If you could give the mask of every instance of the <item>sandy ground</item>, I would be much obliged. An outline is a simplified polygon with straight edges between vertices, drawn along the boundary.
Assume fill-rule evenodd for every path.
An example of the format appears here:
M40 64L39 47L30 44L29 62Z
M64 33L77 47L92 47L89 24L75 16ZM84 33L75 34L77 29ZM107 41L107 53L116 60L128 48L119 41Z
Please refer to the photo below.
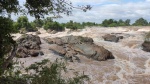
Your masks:
M82 30L80 30L76 32L71 32L68 30L54 34L49 34L44 30L42 29L38 30L42 33L39 35L41 38L42 43L41 45L41 49L44 53L45 55L44 56L34 57L23 58L19 59L20 61L25 62L23 65L28 66L33 63L36 62L40 61L44 59L49 59L53 61L57 58L61 58L61 57L48 50L49 46L43 39L43 38L47 38L60 37L70 35L77 35L94 38L93 39L95 43L96 44L102 46L109 50L115 57L116 58L112 60L102 61L95 61L91 59L89 59L83 56L79 56L81 57L81 63L75 62L68 62L67 65L68 70L71 70L64 76L67 77L72 77L72 73L76 71L80 72L81 74L84 70L84 74L88 75L90 79L91 80L85 83L88 84L150 84L150 53L146 52L143 51L141 45L143 43L145 34L150 31L150 27L128 27L106 28L102 27L98 28L97 27L93 27L91 28L86 28ZM111 34L109 33L114 33L118 35L124 36L124 39L120 40L118 43L103 41L102 36L106 34ZM14 39L20 38L21 34L14 34L15 38ZM36 34L33 32L31 32L27 34Z

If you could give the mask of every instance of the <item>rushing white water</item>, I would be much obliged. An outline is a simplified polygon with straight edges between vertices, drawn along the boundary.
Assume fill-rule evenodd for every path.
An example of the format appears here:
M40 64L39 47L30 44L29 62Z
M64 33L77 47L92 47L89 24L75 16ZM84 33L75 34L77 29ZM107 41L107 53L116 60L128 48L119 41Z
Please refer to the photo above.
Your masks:
M41 37L42 42L41 49L45 54L44 56L40 56L35 58L34 57L24 58L18 59L25 62L24 66L27 66L37 61L39 61L46 58L50 59L52 61L56 59L57 58L61 58L61 57L48 50L49 46L49 44L44 41L43 38L46 37L60 37L68 35L79 35L93 38L95 44L102 46L110 51L115 57L115 59L113 59L105 61L97 61L90 59L87 58L83 56L79 56L81 59L81 63L75 62L69 62L67 63L67 67L69 71L68 76L66 73L66 77L72 77L73 73L77 71L77 72L81 73L83 72L90 77L90 81L86 82L88 84L150 84L150 53L148 52L143 51L141 45L143 43L144 39L145 33L150 31L150 28L147 27L143 28L140 27L136 28L137 27L131 28L121 28L123 27L115 28L101 28L91 27L93 28L88 28L81 30L77 32L69 32L69 30L68 30L64 32L60 32L55 34L50 34L46 33L43 29L40 29L40 30L42 34L38 35ZM112 34L110 33L115 33L118 35L124 36L124 38L117 43L104 41L101 37L106 34Z

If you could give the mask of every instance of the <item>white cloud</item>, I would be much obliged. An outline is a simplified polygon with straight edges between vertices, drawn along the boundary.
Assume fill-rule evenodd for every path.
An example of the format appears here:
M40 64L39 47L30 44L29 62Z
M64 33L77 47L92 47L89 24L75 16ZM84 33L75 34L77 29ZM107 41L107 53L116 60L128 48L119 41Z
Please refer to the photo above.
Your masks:
M133 21L141 17L142 17L148 20L149 21L150 21L150 17L149 19L150 13L150 0L144 0L146 1L140 0L142 1L137 0L140 2L129 2L131 1L126 2L122 2L122 0L70 0L74 5L91 4L93 6L92 10L85 12L82 11L77 9L74 9L73 14L74 15L67 17L69 16L63 15L62 14L63 18L59 19L56 19L56 21L63 22L68 22L69 20L73 20L79 22L88 22L86 21L101 23L104 19L108 19L112 18L117 20L119 19L123 19L123 20L127 19L131 19ZM22 3L26 0L18 0L22 2L19 3ZM34 19L35 18L29 18L30 21ZM15 16L14 17L15 19Z
M75 12L73 12L73 16L67 17L68 16L63 16L64 18L56 20L60 22L65 22L71 20L73 20L79 22L83 22L90 21L99 23L105 19L109 19L112 18L117 20L120 19L131 19L133 21L141 17L142 17L150 21L150 17L149 19L150 13L150 6L148 2L146 1L150 1L150 0L145 1L141 2L136 2L132 3L134 2L123 3L117 2L118 1L120 0L114 0L113 1L117 1L116 2L112 3L108 4L105 2L112 1L113 0L86 0L82 1L84 0L73 0L75 1L71 0L75 3L90 3L90 1L93 5L93 3L98 4L102 4L98 6L93 6L92 10L89 11L85 13L79 10L75 10ZM106 4L103 4L104 3Z

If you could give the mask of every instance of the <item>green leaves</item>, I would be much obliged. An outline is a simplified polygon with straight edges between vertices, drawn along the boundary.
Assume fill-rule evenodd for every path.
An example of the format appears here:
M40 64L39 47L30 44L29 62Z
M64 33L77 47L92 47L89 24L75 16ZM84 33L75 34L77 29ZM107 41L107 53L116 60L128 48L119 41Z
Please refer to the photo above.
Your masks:
M51 18L49 17L47 17L44 21L44 29L48 30L47 29L58 31L63 31L64 29L64 27L60 24L57 22L53 22Z
M107 27L111 27L124 26L130 26L130 19L128 19L124 21L121 19L118 21L117 21L113 19L106 19L102 22L102 26Z
M145 18L140 18L138 19L137 19L133 25L136 26L147 26L148 24L147 20L143 19Z
M0 0L1 8L0 9L0 13L7 11L5 12L9 13L14 12L14 13L18 12L19 4L18 0Z
M0 56L1 54L0 58L3 58L6 53L10 52L11 48L11 46L15 43L12 38L10 34L13 32L13 21L11 19L3 17L0 17Z

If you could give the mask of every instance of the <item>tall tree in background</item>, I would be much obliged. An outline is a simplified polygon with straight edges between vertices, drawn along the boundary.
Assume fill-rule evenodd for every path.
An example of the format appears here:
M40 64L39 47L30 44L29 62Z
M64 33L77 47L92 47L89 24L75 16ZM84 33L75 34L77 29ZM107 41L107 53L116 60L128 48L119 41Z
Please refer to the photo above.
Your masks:
M131 19L130 21L130 19L126 19L128 20L125 20L125 24L126 26L130 26Z
M144 19L144 18L140 18L136 20L135 23L132 24L135 26L147 26L148 24L147 20Z
M45 22L41 19L36 19L32 22L37 26L35 27L42 27L44 23Z
M70 1L64 0L26 0L25 4L24 6L26 7L21 7L19 3L19 0L0 0L0 32L0 75L2 74L7 67L8 66L6 62L6 61L9 62L8 58L9 59L11 60L15 55L15 53L7 54L11 51L14 51L16 46L15 43L12 38L10 34L12 33L13 26L12 22L8 17L7 19L7 14L8 16L12 13L14 13L16 14L20 12L22 12L26 14L29 14L34 17L38 19L45 16L44 15L54 14L52 15L57 16L58 16L62 13L67 14L65 15L70 15L72 12L72 8L78 8L84 11L90 10L91 8L91 6L90 5L77 7L74 7Z

